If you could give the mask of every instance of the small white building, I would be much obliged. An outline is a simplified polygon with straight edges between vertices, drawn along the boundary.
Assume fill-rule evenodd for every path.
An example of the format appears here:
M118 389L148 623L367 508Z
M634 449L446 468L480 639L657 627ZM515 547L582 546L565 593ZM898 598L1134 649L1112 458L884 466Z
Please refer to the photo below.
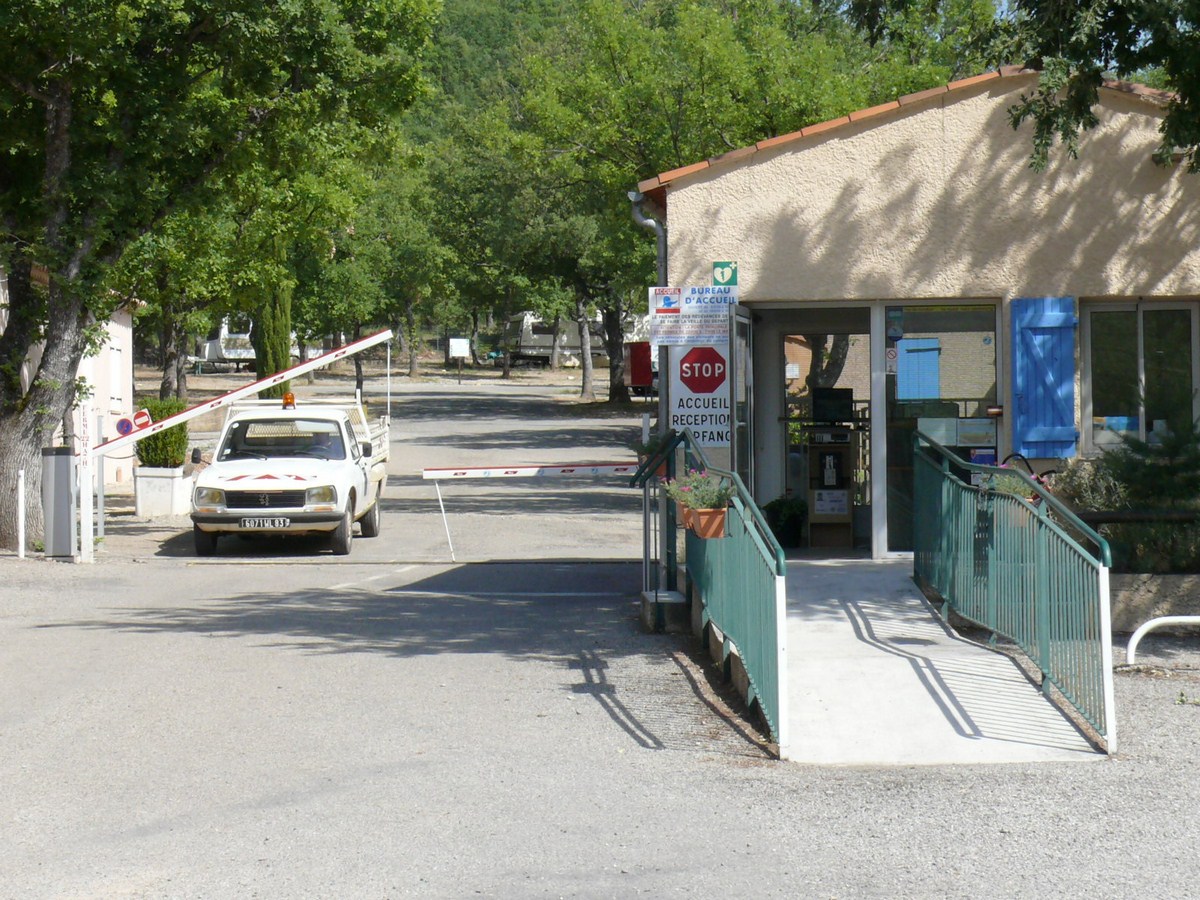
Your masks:
M911 549L914 432L919 429L966 457L987 463L1015 452L1044 462L1097 453L1123 433L1152 438L1179 403L1200 414L1200 176L1154 162L1167 96L1143 87L1112 82L1100 91L1099 126L1081 136L1078 160L1057 151L1045 173L1030 169L1032 125L1013 130L1009 111L1037 86L1037 74L1006 69L922 92L662 174L639 185L669 227L668 266L670 286L709 285L716 261L736 261L740 294L729 371L746 373L735 386L729 459L762 504L784 494L808 498L815 545L868 548L876 558Z

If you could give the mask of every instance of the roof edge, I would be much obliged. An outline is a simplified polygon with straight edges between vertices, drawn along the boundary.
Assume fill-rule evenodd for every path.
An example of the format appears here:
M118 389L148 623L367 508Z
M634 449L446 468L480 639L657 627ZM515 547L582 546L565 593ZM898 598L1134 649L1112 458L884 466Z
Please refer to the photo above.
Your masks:
M665 189L671 182L719 164L747 158L760 151L774 149L855 123L903 109L914 104L959 91L970 89L994 80L1041 74L1039 70L1016 66L1002 66L998 70L962 79L904 96L892 101L862 110L858 110L837 118L807 126L797 131L761 140L751 145L733 150L705 160L668 171L638 183L638 190L647 195L655 195L661 206L665 207ZM1173 97L1172 93L1135 83L1111 80L1102 82L1101 88L1135 97L1159 106L1166 106Z

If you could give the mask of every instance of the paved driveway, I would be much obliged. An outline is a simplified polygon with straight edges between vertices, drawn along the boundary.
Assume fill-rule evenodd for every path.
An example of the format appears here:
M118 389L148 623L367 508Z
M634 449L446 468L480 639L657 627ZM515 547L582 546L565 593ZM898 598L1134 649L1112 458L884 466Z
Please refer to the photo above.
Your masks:
M487 486L490 497L514 500L502 509L474 490L446 499L463 557L506 561L451 564L427 488L413 474L425 463L609 457L632 426L628 420L585 420L543 411L530 422L501 413L543 404L462 385L416 388L401 397L385 536L358 542L349 560L249 545L200 562L190 556L183 527L128 520L113 526L94 567L0 559L0 897L594 897L727 895L777 897L1186 897L1200 881L1194 811L1200 804L1200 714L1196 643L1147 639L1143 656L1158 666L1118 677L1123 754L1102 763L893 768L800 766L771 761L699 677L682 638L641 634L635 623L637 496L619 487L581 486L543 493L514 485Z

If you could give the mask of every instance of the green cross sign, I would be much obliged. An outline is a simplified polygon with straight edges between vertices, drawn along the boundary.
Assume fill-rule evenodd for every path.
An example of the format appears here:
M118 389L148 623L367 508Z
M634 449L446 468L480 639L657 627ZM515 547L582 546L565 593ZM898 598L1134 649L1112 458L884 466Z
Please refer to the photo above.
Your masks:
M712 282L713 286L737 286L738 282L737 273L737 267L738 265L736 261L717 261L713 263Z

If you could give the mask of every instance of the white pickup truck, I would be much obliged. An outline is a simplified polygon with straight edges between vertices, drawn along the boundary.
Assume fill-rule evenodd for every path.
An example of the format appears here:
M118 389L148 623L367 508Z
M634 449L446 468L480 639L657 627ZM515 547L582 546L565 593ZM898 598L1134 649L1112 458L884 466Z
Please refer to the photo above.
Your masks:
M199 471L193 489L191 513L195 550L200 557L214 554L219 535L328 533L333 554L344 555L350 553L354 522L359 523L363 538L379 535L380 504L389 452L389 424L386 417L369 420L358 402L306 400L298 404L289 395L282 401L256 401L231 407L210 465Z

